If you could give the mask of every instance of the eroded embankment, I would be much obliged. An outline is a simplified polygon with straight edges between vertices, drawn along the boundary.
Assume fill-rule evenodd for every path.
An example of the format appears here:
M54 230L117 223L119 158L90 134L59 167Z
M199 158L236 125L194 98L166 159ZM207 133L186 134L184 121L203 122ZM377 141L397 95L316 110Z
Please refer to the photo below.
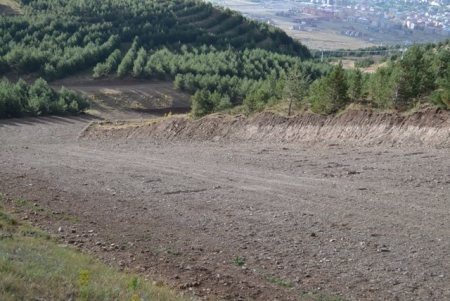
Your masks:
M428 109L407 115L402 115L394 113L377 113L367 110L360 110L348 111L336 117L330 116L323 116L307 113L291 117L282 116L272 113L263 113L250 118L239 116L209 116L196 121L185 117L174 117L151 123L131 124L122 123L118 126L107 124L96 123L92 124L81 133L80 138L85 139L138 139L153 138L170 140L175 139L224 141L256 141L289 142L338 143L402 145L425 145L446 147L450 145L450 112L433 109Z

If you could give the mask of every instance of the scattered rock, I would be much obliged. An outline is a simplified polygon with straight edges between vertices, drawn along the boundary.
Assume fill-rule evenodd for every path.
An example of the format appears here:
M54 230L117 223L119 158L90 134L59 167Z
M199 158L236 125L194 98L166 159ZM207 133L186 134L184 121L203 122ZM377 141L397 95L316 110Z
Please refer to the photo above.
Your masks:
M185 289L193 287L197 287L200 286L201 283L197 281L195 282L191 282L185 283L181 285L180 284L180 289Z
M347 174L349 175L353 175L360 174L360 172L356 171L348 171Z
M390 252L389 248L385 247L387 246L383 246L377 250L381 251L379 252Z

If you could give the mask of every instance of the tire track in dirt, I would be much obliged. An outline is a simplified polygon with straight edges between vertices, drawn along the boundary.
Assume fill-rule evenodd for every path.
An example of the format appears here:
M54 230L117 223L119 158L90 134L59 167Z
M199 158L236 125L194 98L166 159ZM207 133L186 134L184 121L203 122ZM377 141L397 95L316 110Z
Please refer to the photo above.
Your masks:
M0 186L3 191L19 196L30 197L50 210L66 212L82 219L75 227L94 227L97 238L84 242L84 250L93 251L116 266L122 260L126 267L150 271L170 284L202 283L193 290L199 295L216 295L228 300L245 299L263 299L296 300L303 290L339 294L351 300L444 300L450 297L447 275L450 265L447 259L450 232L448 228L450 164L446 149L418 147L395 148L383 146L374 147L345 145L307 145L299 143L273 143L262 141L240 142L222 142L168 141L153 138L139 139L77 140L78 132L87 125L84 120L49 118L39 122L0 122ZM292 282L292 290L269 283L265 275L271 275L281 281ZM96 241L125 247L125 251L103 251ZM41 225L56 230L64 221L43 218ZM245 258L247 269L236 266L232 260L238 256ZM78 240L65 233L65 241Z
M245 190L253 193L267 195L282 199L287 203L301 204L317 211L319 206L323 211L332 209L337 214L351 211L361 219L377 222L379 218L372 212L376 212L381 204L389 211L398 211L405 206L419 210L424 214L434 215L442 214L442 208L433 208L410 204L398 204L388 200L380 199L372 203L372 208L368 211L370 204L366 204L365 211L358 211L352 210L353 205L351 200L341 200L335 204L329 201L322 203L309 199L295 197L309 190L314 190L325 185L327 189L339 189L335 187L342 181L320 178L293 176L282 174L269 174L262 176L259 171L246 170L239 172L234 171L235 167L231 169L221 166L220 171L200 169L187 162L178 162L174 164L172 160L144 155L134 159L132 153L112 153L108 151L94 150L83 148L75 149L71 148L63 151L64 156L71 156L73 162L85 162L87 166L106 165L112 161L117 165L116 169L120 170L129 169L132 174L137 170L146 170L141 174L152 173L162 173L168 176L179 178L195 179L196 183L209 183L193 188L199 190L213 190L216 186L225 189ZM426 233L443 233L448 231L440 231L440 224L420 229ZM321 193L316 191L314 198L326 200L330 199L330 192ZM347 182L348 190L357 191L359 186L367 186L368 183L353 185ZM403 214L402 218L411 223L418 223L416 216L408 217ZM64 150L59 148L57 152L49 152L50 156L55 158ZM398 216L390 216L390 223L397 222ZM371 195L378 195L383 192L374 190ZM407 192L397 191L391 193L403 193L407 199ZM263 207L271 208L271 203L265 203ZM386 189L383 193L390 193ZM162 190L160 194L166 194ZM383 222L387 222L386 217Z

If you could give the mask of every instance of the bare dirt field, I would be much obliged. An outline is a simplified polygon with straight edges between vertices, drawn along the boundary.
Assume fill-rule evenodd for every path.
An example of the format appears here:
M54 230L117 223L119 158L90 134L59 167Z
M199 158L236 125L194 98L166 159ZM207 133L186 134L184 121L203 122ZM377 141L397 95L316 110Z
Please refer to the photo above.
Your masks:
M20 5L17 3L11 0L0 0L0 15L12 15L21 14Z
M63 86L87 95L91 100L91 107L88 113L92 115L115 119L137 118L148 117L148 114L159 116L165 115L169 113L187 113L190 109L190 95L177 90L173 87L173 83L165 81L154 81L131 79L122 79L110 78L94 80L89 76L80 76L60 80L50 83L54 88L59 89Z
M61 236L64 243L96 255L116 267L137 270L152 280L159 280L186 293L213 299L236 300L317 300L324 296L340 296L331 300L450 300L450 200L449 113L426 111L408 116L382 115L366 112L347 113L337 118L306 116L287 118L265 113L254 118L218 116L192 121L177 116L158 123L125 124L115 129L94 116L13 119L0 121L0 190L3 194L0 203L30 222Z

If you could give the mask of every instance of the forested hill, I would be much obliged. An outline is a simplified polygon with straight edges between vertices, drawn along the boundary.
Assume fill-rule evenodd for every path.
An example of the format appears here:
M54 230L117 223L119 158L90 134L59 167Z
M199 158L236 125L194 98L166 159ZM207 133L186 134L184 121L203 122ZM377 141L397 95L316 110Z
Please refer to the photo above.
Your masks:
M120 59L135 40L137 48L149 53L165 47L175 52L181 49L182 45L194 48L213 45L215 49L220 50L231 48L235 50L262 48L271 52L296 56L302 60L311 56L307 48L291 38L284 32L269 25L246 20L238 13L225 9L214 8L211 4L202 1L186 0L163 1L157 0L20 0L22 15L16 16L1 16L0 21L0 76L11 70L20 74L37 72L48 80L64 77L95 66L110 57Z
M430 103L443 109L450 109L450 40L436 44L413 45L400 56L385 57L385 65L372 74L364 73L359 70L344 70L342 63L332 65L313 61L307 48L293 40L280 30L265 24L248 21L239 14L228 10L215 8L203 1L185 0L166 1L153 0L21 0L21 15L0 17L0 75L32 73L50 80L66 77L81 71L90 72L95 79L112 75L120 78L131 77L145 79L173 80L175 88L192 94L192 116L197 117L224 110L232 112L249 114L273 107L287 106L288 116L292 110L305 108L321 114L333 114L342 111L351 103L366 103L372 108L406 110L425 103ZM0 83L0 118L27 115L39 115L81 111L87 107L86 100L66 91L59 94L49 88L43 79L29 87L22 81L13 84L3 79Z

